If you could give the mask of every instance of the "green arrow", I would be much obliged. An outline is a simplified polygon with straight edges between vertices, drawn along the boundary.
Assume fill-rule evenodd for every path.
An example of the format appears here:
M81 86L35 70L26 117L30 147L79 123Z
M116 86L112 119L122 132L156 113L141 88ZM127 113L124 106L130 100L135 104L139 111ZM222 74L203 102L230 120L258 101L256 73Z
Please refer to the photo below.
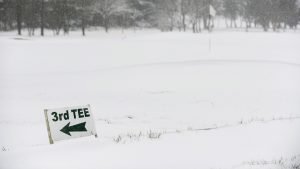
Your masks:
M70 136L71 136L70 132L83 132L88 130L85 128L85 126L86 122L81 123L71 126L70 127L70 122L65 126L60 130L60 131Z

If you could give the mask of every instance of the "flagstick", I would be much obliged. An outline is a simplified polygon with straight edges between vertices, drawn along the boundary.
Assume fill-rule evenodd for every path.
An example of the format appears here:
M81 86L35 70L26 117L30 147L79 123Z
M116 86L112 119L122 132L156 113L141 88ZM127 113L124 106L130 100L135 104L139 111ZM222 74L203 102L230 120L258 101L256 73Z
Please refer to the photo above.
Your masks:
M209 53L211 53L211 32L209 32Z
M211 15L209 15L209 26L208 30L209 36L209 53L211 53Z

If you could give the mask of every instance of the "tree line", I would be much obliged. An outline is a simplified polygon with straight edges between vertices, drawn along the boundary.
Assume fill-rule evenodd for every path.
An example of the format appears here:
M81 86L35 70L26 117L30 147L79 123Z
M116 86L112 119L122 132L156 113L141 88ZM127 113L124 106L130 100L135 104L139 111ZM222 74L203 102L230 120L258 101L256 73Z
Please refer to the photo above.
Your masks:
M36 30L39 30L39 34L43 36L45 29L50 29L57 35L61 33L68 34L70 30L81 30L84 36L88 27L102 27L108 32L110 28L115 27L124 29L129 28L138 28L142 27L157 28L163 31L172 31L174 30L185 31L190 28L195 34L204 30L211 30L214 26L214 17L211 13L211 10L215 10L217 15L226 19L226 23L227 27L245 27L247 30L253 27L259 27L266 31L270 29L277 31L281 29L296 29L299 22L300 15L299 4L298 0L0 0L0 31L7 31L16 30L20 36L25 29L31 37L36 34ZM241 21L239 25L237 20Z

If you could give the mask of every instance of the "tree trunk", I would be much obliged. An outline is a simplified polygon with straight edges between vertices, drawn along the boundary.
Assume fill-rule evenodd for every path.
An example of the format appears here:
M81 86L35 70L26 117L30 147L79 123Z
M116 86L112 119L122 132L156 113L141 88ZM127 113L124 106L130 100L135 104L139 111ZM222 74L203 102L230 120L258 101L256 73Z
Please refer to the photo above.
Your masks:
M185 14L183 14L182 17L182 24L183 30L185 33L186 29L185 18Z
M84 16L82 16L81 21L81 23L82 35L85 36L85 20Z
M44 36L44 16L45 8L44 10L45 6L44 8L45 3L44 5L44 0L42 0L41 3L41 11L40 16L41 14L40 18L41 16L41 36Z
M106 15L104 18L104 24L105 32L107 33L109 29L109 19Z
M22 34L21 30L22 32L22 2L21 0L17 0L16 5L16 15L17 19L16 17L17 23L18 35L21 35Z
M105 28L105 32L108 33L108 28L109 30L108 25L106 22L104 26Z
M82 30L82 35L85 36L85 27L83 25Z
M85 23L86 25L85 20L85 15L84 14L85 10L84 12L85 8L85 0L82 0L82 10L83 8L81 19L82 33L83 36L85 36Z
M209 29L208 24L208 19L205 15L203 18L203 21L204 29L208 30Z

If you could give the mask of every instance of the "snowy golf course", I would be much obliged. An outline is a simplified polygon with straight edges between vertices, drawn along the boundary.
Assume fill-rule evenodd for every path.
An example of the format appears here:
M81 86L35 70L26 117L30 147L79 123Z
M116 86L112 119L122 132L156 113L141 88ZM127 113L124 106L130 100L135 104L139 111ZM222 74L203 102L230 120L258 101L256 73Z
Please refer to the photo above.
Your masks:
M9 33L0 33L0 169L128 169L199 169L226 169L267 168L300 169L300 31L295 31L278 33L217 31L210 34L205 32L200 34L185 33L181 32L165 33L153 30L124 31L114 30L107 34L102 31L89 31L86 37L81 37L79 32L71 32L71 36L52 36L50 31L46 37L15 36L15 32ZM43 109L82 105L90 104L92 109L99 138L89 137L58 142L53 145L49 144Z

